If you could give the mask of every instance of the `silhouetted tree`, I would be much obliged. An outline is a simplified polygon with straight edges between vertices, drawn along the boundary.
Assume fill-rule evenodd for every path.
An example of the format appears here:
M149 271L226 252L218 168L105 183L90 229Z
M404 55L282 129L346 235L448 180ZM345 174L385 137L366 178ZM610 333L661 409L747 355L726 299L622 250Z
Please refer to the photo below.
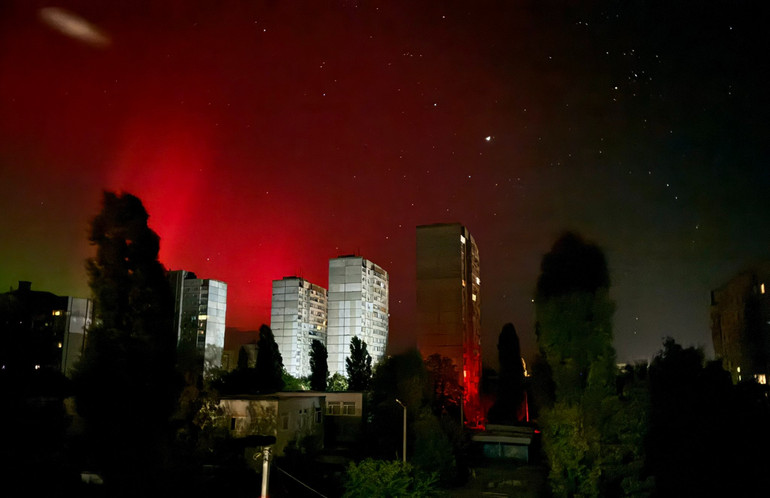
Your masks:
M443 482L455 481L464 477L466 473L458 471L458 456L465 443L459 417L447 415L435 416L432 409L435 397L434 382L418 350L411 350L404 353L391 356L379 364L373 376L371 396L373 411L371 424L367 427L371 441L377 442L369 450L378 456L388 458L401 454L403 433L403 409L395 400L400 400L407 408L407 452L411 461L426 471L439 473ZM439 365L448 366L445 361L437 361Z
M96 248L96 256L88 260L87 269L94 300L96 321L88 332L85 351L75 373L77 410L84 419L86 431L93 446L94 465L101 466L107 482L117 485L113 489L127 492L143 485L151 486L153 469L159 465L161 454L169 435L168 421L175 409L182 382L175 369L176 334L173 329L173 298L164 267L158 260L159 238L147 225L148 215L139 199L132 195L105 192L102 210L92 221L89 240Z
M352 391L364 391L368 389L372 374L372 359L367 350L366 342L355 336L351 339L350 348L350 354L346 361L346 369L348 377L348 388Z
M269 326L263 324L259 330L259 335L257 357L255 369L256 373L257 390L262 393L267 393L279 391L284 388L283 371L283 364L282 357L272 331Z
M519 338L513 325L509 323L503 327L498 340L498 355L500 368L497 397L496 401L488 413L488 419L490 423L512 424L522 419L522 409L525 391L524 378L524 367L522 362Z
M645 424L637 424L646 417L644 401L622 400L616 393L615 353L612 344L612 319L614 304L609 297L609 273L603 253L597 246L587 243L577 234L566 233L556 241L550 252L543 257L536 295L536 330L539 347L552 375L555 396L553 406L542 411L539 420L543 428L543 446L550 464L549 479L553 493L558 496L619 496L629 492L642 493L647 487L639 478L643 457L638 448L644 434Z
M649 369L651 409L648 443L648 469L655 479L657 495L674 496L681 493L691 496L757 496L756 485L767 480L766 474L770 458L766 453L753 449L766 447L770 441L770 430L767 425L770 409L764 387L752 381L734 386L729 373L723 369L720 361L706 362L702 350L691 347L684 348L671 338L666 338L662 349L654 358Z
M556 388L556 401L578 400L587 389L610 393L614 388L615 368L615 354L612 344L612 317L614 313L614 304L609 297L609 274L603 253L597 246L587 243L577 234L566 233L556 241L550 252L543 257L535 301L538 345L543 355L550 365Z
M237 363L236 369L244 369L249 368L249 357L248 353L242 345L239 349Z
M327 360L328 356L327 350L325 346L321 341L314 339L311 344L310 359L310 365L311 371L310 384L311 390L320 391L326 391L329 376L329 372Z
M457 367L450 358L442 356L437 353L428 357L425 361L425 366L433 387L433 409L435 414L450 413L459 417L460 404L462 401L462 388L459 384Z
M256 367L249 367L249 354L245 347L241 346L239 350L237 364L236 368L228 372L224 372L221 376L211 379L211 386L221 394L231 395L236 394L255 394L259 393L260 385L257 379L258 373Z

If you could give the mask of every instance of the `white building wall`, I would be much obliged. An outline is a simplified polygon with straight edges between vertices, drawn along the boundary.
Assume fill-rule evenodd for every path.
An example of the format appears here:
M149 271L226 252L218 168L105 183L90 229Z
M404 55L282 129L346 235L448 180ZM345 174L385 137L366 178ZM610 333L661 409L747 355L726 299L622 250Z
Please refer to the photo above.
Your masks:
M176 302L175 306L176 312L175 325L178 338L178 343L187 342L195 345L195 349L202 357L204 374L221 367L222 355L224 348L226 321L227 297L227 283L211 279L197 279L193 273L182 270L170 272L169 277L174 293Z
M388 310L389 295L388 274L379 266L361 257L351 256L345 256L329 260L329 323L327 333L327 341L328 361L330 374L339 373L346 376L346 361L350 351L350 343L353 337L357 336L367 344L367 349L372 358L373 365L384 358L387 346L389 317Z
M327 323L327 290L298 277L285 277L284 279L273 281L273 288L271 314L271 327L287 372L296 377L305 377L310 375L310 354L312 341L317 339L326 345Z

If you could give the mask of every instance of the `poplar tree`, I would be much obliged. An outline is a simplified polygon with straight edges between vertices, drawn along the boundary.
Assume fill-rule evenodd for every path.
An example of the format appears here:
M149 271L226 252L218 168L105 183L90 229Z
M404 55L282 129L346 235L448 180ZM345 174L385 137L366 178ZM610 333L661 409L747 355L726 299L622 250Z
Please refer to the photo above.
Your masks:
M329 376L328 361L327 363L328 356L327 349L321 341L314 339L311 344L310 359L310 365L311 371L310 384L311 390L318 391L326 391Z
M368 352L366 342L355 336L351 339L350 348L350 355L346 360L346 369L348 377L348 389L354 391L365 391L369 386L372 374L372 358Z
M257 390L262 393L267 393L279 391L284 388L282 356L275 340L274 335L270 327L263 324L259 330L258 351L257 351L255 379L257 383Z
M522 412L525 388L524 381L524 370L521 356L520 341L513 324L509 323L503 327L498 340L498 354L500 373L496 403L489 409L488 418L490 423L497 423L512 424L522 419Z

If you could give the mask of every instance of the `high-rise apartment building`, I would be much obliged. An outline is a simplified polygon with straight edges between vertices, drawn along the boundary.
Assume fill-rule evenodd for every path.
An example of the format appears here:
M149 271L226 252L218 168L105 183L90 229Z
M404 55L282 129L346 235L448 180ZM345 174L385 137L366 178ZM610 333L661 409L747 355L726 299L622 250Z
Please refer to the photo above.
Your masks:
M711 292L711 323L712 339L715 355L722 360L723 367L731 373L734 381L754 379L761 384L767 384L767 377L770 372L770 262L737 275L721 287Z
M451 360L458 368L458 382L464 391L463 418L471 425L483 422L479 393L479 385L481 374L481 313L479 251L474 239L464 226L456 223L417 226L417 346L424 359L436 353Z
M220 368L225 336L227 286L225 282L209 279L198 279L193 272L179 270L169 272L169 280L174 294L175 306L174 327L177 333L180 362L194 362L195 367L207 375L212 369Z
M350 353L350 345L352 338L356 336L366 343L374 365L385 357L388 339L389 313L389 282L388 273L379 266L361 257L351 255L330 259L329 267L328 318L327 343L329 374L339 373L346 375L346 360Z
M285 277L281 280L273 280L272 287L271 327L283 359L283 364L288 373L296 377L310 376L310 355L312 340L318 340L326 345L327 323L327 289L298 277Z
M61 345L62 351L61 362L61 370L66 376L71 377L85 347L85 339L93 318L94 304L92 299L71 297L66 297L66 307L61 310L54 310L54 314L62 319L63 332Z
M32 290L31 282L20 280L18 288L0 295L0 342L3 346L0 350L0 368L10 371L23 371L31 369L57 369L66 375L70 376L83 351L87 331L93 319L93 300L66 296L59 296L50 292Z

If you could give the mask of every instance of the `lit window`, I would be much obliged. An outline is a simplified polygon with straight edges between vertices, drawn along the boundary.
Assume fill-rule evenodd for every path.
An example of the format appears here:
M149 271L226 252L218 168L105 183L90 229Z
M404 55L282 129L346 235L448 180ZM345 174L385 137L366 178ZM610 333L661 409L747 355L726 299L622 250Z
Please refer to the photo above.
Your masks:
M460 240L462 244L465 244L466 242L466 240L464 236L462 235L460 235Z
M758 384L762 384L763 385L767 384L766 379L766 375L764 374L757 374L756 373L755 378Z
M204 314L202 314L198 316L199 321L200 320L206 320L208 319L208 315Z
M765 285L766 284L762 283L760 285L760 292L761 294L765 294Z
M53 317L54 316L60 316L62 315L62 311L60 310L56 310L52 312Z
M62 344L61 342L58 342L58 348L61 349L63 345Z
M478 285L480 285L480 279L479 277L475 277L476 283Z
M475 294L472 295L472 300L475 302L477 299L477 295Z
M741 368L739 365L737 368L737 373L740 373L741 372Z
M463 288L466 287L466 282L463 278L462 280L462 286Z

